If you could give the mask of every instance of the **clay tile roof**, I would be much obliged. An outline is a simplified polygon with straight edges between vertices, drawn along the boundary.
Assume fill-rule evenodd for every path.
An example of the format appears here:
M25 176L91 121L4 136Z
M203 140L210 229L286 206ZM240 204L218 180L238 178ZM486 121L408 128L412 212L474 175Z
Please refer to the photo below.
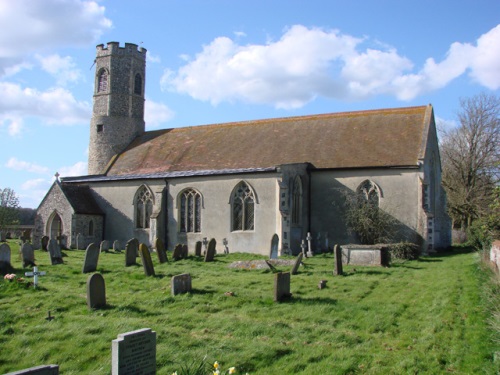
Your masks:
M70 204L73 208L76 214L87 214L102 215L104 214L98 205L94 198L88 185L78 185L61 183L60 185L63 192Z
M422 147L432 113L432 106L425 106L338 113L282 118L178 128L146 132L131 143L126 150L117 156L107 172L107 176L115 176L151 174L185 171L212 171L276 167L282 164L307 162L320 169L416 166L422 153Z

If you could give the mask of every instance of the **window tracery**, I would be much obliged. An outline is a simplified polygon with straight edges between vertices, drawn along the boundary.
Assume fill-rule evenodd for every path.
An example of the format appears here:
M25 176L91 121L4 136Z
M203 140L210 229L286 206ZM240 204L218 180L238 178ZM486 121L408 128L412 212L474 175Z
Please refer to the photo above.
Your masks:
M232 202L232 230L235 231L242 230L240 231L253 230L254 228L254 217L255 199L253 191L246 183L241 181L233 191Z
M135 201L136 217L136 228L144 228L146 229L150 227L150 218L152 214L153 208L153 197L151 191L147 187L143 185L138 191L136 195Z
M192 188L188 188L180 193L180 221L180 232L186 232L184 233L193 232L201 232L201 207L202 205L201 194Z

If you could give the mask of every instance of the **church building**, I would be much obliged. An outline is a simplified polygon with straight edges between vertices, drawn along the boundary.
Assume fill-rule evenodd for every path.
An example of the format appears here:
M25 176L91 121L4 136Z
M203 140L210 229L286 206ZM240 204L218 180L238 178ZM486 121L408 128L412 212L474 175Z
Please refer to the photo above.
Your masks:
M177 243L186 244L192 253L197 241L215 238L220 252L224 242L230 251L271 255L271 239L278 235L278 254L298 254L303 240L311 233L316 252L326 250L336 244L359 243L359 239L347 229L342 203L346 193L361 194L393 218L397 228L394 241L408 241L418 244L423 252L449 246L451 241L450 221L446 213L446 197L441 185L441 164L432 105L258 120L145 131L144 112L146 73L146 50L128 42L123 48L115 42L97 46L93 111L90 127L88 175L56 179L38 208L33 242L38 245L42 236L57 238L62 247L75 248L77 235L84 244L118 240L122 246L133 237L153 249L157 237L171 250Z

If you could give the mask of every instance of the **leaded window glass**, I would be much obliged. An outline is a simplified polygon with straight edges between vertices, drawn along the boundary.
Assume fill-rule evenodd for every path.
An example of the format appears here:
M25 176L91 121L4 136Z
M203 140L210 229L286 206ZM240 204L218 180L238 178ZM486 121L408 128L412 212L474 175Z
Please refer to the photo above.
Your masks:
M187 232L191 233L196 232L201 232L201 194L195 190L190 188L183 191L180 195L180 232Z
M379 207L380 193L378 186L370 180L366 180L360 185L358 189L358 193L363 197L366 202L375 207Z
M254 225L255 215L254 208L255 200L253 192L245 182L241 182L234 191L232 199L232 231L245 230L254 230Z
M142 186L139 190L136 195L135 205L136 211L136 228L150 228L150 218L152 214L153 208L153 200L152 195L150 191L146 186Z

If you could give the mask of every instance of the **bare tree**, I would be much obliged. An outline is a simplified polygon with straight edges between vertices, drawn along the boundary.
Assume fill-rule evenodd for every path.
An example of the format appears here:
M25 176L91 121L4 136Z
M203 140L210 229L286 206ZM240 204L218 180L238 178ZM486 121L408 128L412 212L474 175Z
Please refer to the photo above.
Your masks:
M18 215L19 201L15 193L11 188L7 188L3 189L0 188L0 229L7 225L13 224L17 221Z
M445 133L441 144L442 172L443 185L447 193L449 213L453 221L455 227L459 226L464 230L476 219L486 214L493 199L492 192L499 180L500 172L500 97L483 93L472 97L460 100L460 110L458 114L459 126Z

